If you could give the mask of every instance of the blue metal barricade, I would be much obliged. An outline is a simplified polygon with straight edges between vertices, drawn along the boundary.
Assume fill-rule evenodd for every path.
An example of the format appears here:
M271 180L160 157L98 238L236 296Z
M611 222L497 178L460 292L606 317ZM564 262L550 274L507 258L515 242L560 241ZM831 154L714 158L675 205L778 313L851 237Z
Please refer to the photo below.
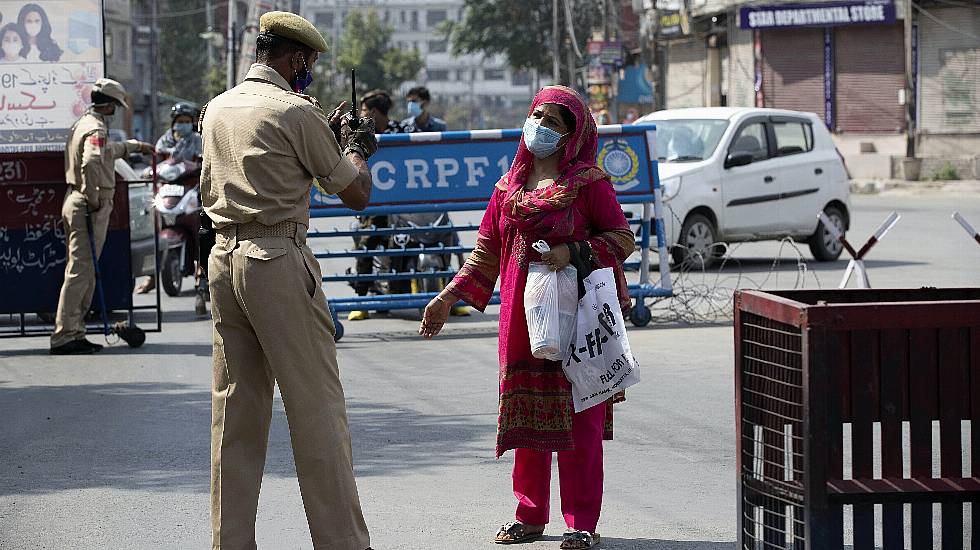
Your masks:
M484 211L497 181L509 168L522 133L519 129L379 135L381 147L370 163L374 186L371 206L361 213L343 207L338 198L321 194L315 188L311 200L311 218L326 218L443 212ZM641 259L626 264L638 270L638 280L629 286L630 295L636 300L629 319L638 327L648 324L652 315L644 302L646 298L672 295L663 220L662 197L654 148L656 129L653 124L599 126L599 150L596 163L610 175L621 204L643 204L643 216L629 223L639 228L637 242ZM406 227L374 227L309 231L308 237L317 259L396 258L423 254L460 255L471 252L472 248L457 244L429 246L399 246L369 249L320 249L319 243L331 238L392 237L399 235L476 231L480 227L473 223ZM363 296L331 296L328 301L341 338L344 329L337 314L357 310L369 311L422 308L435 296L435 291ZM323 283L337 283L450 280L456 271L448 268L440 270L420 270L404 272L336 273L323 276ZM659 282L651 282L649 273L651 241L655 234L658 251ZM499 304L499 293L495 293L490 304Z

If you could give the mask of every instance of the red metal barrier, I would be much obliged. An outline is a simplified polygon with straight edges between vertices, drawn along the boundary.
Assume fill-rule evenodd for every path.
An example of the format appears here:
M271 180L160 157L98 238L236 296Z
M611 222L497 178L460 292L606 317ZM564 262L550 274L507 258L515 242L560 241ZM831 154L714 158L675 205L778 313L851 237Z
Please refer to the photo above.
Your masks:
M736 295L735 330L739 548L809 548L820 550L844 548L844 506L852 506L854 550L875 549L875 528L880 529L885 550L906 548L905 529L910 530L912 550L933 549L933 503L942 503L941 524L942 548L950 550L964 547L964 502L980 502L980 289L923 289L913 290L739 291ZM980 547L980 506L973 505L969 520L973 548ZM939 422L939 446L933 447L933 421ZM961 421L970 422L970 438L961 438ZM911 504L911 524L905 526L903 504ZM933 477L933 455L939 455L940 476ZM875 520L874 505L882 505L880 522ZM961 460L966 452L972 457L968 465ZM905 445L903 425L909 436ZM903 457L908 457L909 476Z

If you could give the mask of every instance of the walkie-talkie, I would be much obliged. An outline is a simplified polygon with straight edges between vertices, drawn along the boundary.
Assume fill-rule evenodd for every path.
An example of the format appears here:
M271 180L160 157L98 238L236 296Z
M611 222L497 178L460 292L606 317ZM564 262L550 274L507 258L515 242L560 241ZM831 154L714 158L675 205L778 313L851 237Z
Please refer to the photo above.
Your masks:
M350 114L351 118L350 125L351 129L357 129L360 125L360 120L357 111L356 88L355 84L356 80L356 69L352 68L351 71L351 99Z

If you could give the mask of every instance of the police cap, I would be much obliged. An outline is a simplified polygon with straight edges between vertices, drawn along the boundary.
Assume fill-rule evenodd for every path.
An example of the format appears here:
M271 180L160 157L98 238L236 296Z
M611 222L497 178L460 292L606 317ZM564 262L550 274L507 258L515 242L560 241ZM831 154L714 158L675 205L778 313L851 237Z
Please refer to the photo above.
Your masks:
M99 78L92 87L92 92L99 92L118 101L124 108L128 109L130 108L126 98L126 92L122 84L115 80L104 78Z
M323 37L312 23L300 16L289 12L273 11L263 14L260 18L260 33L268 33L293 40L309 47L318 52L326 52L327 44Z

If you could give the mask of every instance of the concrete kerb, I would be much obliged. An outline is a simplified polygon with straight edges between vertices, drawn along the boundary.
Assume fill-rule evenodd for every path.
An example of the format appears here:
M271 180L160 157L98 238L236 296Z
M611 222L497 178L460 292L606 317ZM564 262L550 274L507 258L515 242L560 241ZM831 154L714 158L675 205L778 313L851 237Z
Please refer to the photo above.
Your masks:
M922 181L912 181L892 179L884 180L852 179L850 183L850 190L852 194L870 195L893 191L903 191L915 193L920 192L941 192L947 194L969 194L980 193L980 180L958 180L940 181L936 180Z

